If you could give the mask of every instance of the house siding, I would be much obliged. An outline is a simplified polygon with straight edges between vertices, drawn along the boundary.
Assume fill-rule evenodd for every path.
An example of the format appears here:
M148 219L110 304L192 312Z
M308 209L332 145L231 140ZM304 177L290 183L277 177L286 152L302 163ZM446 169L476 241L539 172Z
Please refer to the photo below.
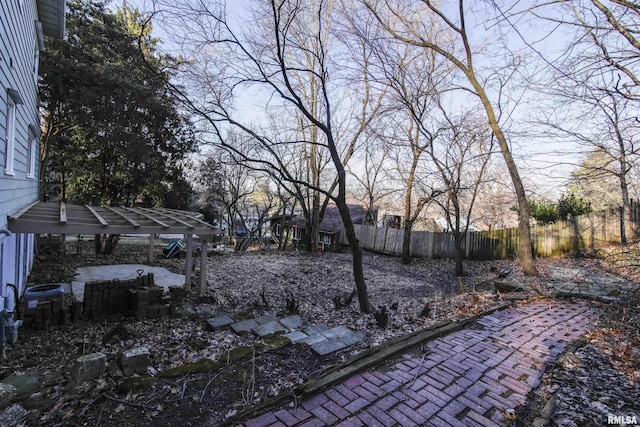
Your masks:
M34 64L37 59L36 51L39 47L36 29L36 23L38 16L36 0L0 1L0 192L0 280L0 296L7 296L6 284L17 284L21 293L32 265L34 256L35 238L32 234L7 234L8 216L38 199L39 154L40 148L39 135L36 135L35 153L36 161L33 177L29 177L30 157L29 147L33 132L28 129L40 129L39 106L37 82L34 73ZM7 174L5 168L7 157L7 120L9 89L16 91L19 95L22 102L17 104L15 110L14 166L12 174ZM0 309L3 309L4 298L0 298Z

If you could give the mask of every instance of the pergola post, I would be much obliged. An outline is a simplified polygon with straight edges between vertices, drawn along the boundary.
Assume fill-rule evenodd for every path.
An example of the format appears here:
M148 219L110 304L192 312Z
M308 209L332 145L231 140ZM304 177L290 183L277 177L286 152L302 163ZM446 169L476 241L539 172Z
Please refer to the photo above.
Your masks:
M188 292L191 290L191 286L193 265L193 235L189 233L190 234L186 234L186 255L185 278L185 291Z
M154 254L154 248L155 234L151 233L149 236L149 241L148 258L148 262L151 263L153 262Z
M200 257L200 284L199 295L202 296L204 295L207 279L207 254L208 244L206 239L204 236L200 236L201 241L200 252L201 250Z

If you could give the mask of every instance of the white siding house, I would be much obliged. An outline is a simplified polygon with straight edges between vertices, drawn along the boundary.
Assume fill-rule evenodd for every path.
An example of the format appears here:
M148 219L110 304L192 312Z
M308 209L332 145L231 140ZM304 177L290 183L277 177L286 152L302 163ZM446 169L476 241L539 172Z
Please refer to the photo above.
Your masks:
M40 115L37 83L39 55L44 48L44 36L62 37L64 33L65 0L2 0L0 4L0 296L7 296L7 284L17 285L21 293L33 262L35 238L33 234L12 234L7 229L7 216L36 201L38 197ZM0 297L0 310L5 302Z

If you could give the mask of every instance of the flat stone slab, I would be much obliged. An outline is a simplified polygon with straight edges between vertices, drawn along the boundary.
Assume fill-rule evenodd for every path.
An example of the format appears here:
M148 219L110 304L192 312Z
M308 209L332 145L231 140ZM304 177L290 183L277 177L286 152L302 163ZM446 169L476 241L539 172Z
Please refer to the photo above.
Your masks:
M327 340L327 338L322 335L318 334L311 334L313 335L309 335L305 338L299 340L298 342L300 342L309 345L313 345L317 343L322 342Z
M303 332L304 332L309 335L313 335L320 334L325 331L329 329L326 325L320 324L315 324L317 325L313 325L303 328Z
M299 329L307 325L307 322L302 319L299 315L288 316L283 318L278 321L289 330L291 331Z
M285 333L288 332L288 329L276 321L271 321L273 322L266 323L253 328L253 332L254 332L261 337L264 337L272 335Z
M551 277L555 280L567 281L568 280L586 280L587 273L584 269L580 268L554 267L549 267L549 273Z
M276 321L278 321L278 317L277 317L273 315L264 315L253 319L260 325L261 325L269 323Z
M518 283L513 282L509 281L495 281L494 283L494 287L499 290L505 292L510 292L514 291L523 290L524 286Z
M236 320L229 316L225 314L223 315L219 315L219 316L208 319L207 320L208 325L213 329L216 329L227 326L231 324L236 322Z
M350 334L354 332L350 330L350 329L344 326L338 326L333 328L325 330L325 331L319 333L329 339L330 339L342 337Z
M302 342L302 340L308 338L308 335L300 331L294 331L283 335L292 341L292 343Z
M353 331L348 334L337 338L348 346L354 345L363 341L365 337L365 334L361 332L353 332Z
M254 319L246 319L232 324L230 325L234 332L238 334L246 334L251 333L253 329L259 326L259 323Z
M341 341L337 339L327 339L325 340L314 344L310 347L319 355L325 355L348 347L348 345Z
M16 387L13 385L4 383L0 383L0 409L5 407L10 404L10 403L18 394Z
M225 307L218 307L216 312L217 316L219 316L226 315L230 317L235 318L236 314L234 309L233 308Z
M11 385L15 387L19 398L23 397L27 397L41 388L42 388L42 384L40 383L39 378L37 373L32 372L32 373L23 374L19 375L17 374L13 374L2 380L2 383Z

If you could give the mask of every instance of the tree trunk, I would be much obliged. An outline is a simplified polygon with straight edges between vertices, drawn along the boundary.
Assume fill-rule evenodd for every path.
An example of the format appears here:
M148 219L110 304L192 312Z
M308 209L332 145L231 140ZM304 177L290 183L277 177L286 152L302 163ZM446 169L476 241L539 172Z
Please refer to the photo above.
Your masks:
M319 197L317 193L313 197L311 213L311 219L310 232L308 236L309 240L307 244L308 251L312 253L316 252L319 234L320 218L320 214Z
M464 257L462 246L463 239L462 233L458 231L453 231L454 239L454 251L455 273L456 277L462 277L464 273L463 265L463 261Z
M626 174L624 171L626 168L626 162L622 162L622 171L620 175L620 182L622 197L622 205L620 209L620 216L621 238L621 243L626 244L628 240L626 234L626 223L630 205L629 198L628 186L626 178Z
M487 114L489 124L500 146L501 152L507 166L517 198L520 237L519 256L523 270L526 275L536 275L537 273L533 259L532 243L530 227L530 218L526 193L516 165L505 136L501 129L493 108L483 87L477 80L472 70L468 70L467 76L472 85L477 92Z
M402 250L402 263L406 265L410 264L411 260L410 250L411 236L412 231L413 221L405 218L404 225L403 241Z
M372 308L368 296L364 275L362 263L363 255L362 250L359 244L347 205L344 201L337 202L336 204L342 217L346 235L352 254L352 258L353 272L360 310L364 313L368 313L372 311Z

